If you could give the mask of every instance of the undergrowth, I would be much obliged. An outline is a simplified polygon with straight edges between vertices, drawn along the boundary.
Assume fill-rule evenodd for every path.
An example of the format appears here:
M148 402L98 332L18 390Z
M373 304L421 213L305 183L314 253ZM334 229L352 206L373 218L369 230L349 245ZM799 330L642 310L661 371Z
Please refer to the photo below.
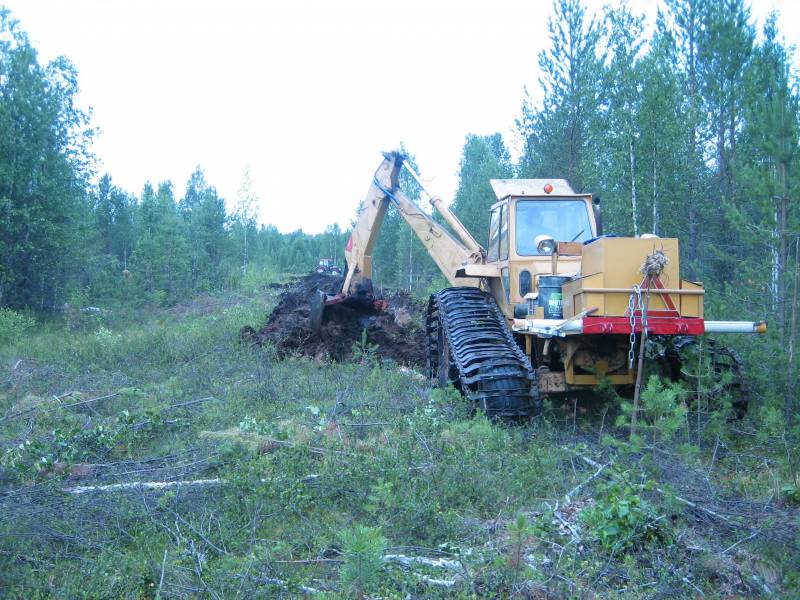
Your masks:
M275 293L255 284L248 295L208 297L195 304L154 312L137 322L38 327L20 320L16 340L4 348L0 415L0 589L11 598L345 597L716 597L773 593L790 598L796 582L797 553L791 507L797 495L791 432L768 427L770 415L757 408L746 422L706 419L700 432L686 391L655 379L646 385L635 437L629 435L630 411L618 398L584 414L575 403L552 403L546 415L527 427L498 425L472 412L455 389L433 390L419 374L381 361L368 339L361 339L351 363L322 363L299 357L277 362L271 350L252 348L238 341L241 325L263 321ZM760 507L782 488L786 504L749 524L735 513L757 496ZM761 451L771 469L744 468L755 463L744 449L755 423L760 425L751 439L765 449L782 448L787 459ZM710 486L720 495L739 504L702 504ZM185 482L160 488L124 487L136 482ZM789 535L771 541L776 525Z

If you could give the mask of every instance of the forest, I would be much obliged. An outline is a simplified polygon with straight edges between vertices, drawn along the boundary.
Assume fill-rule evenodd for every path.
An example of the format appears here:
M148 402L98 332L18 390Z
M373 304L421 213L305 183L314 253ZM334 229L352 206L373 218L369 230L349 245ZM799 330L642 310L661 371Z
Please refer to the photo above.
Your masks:
M262 215L247 172L235 198L222 198L199 164L187 179L184 197L176 197L174 181L151 182L136 192L119 188L110 173L98 173L92 144L98 134L90 113L78 107L79 72L65 56L45 64L11 13L0 6L0 354L4 383L0 402L0 531L0 589L5 579L10 597L230 597L263 593L286 597L319 593L339 597L669 597L797 597L800 476L797 364L800 250L800 101L795 54L780 33L788 24L774 13L757 27L746 0L663 0L654 24L617 2L593 15L581 0L554 0L548 42L530 69L539 73L538 88L521 98L511 140L498 133L470 133L464 140L452 209L479 242L487 238L492 178L565 178L578 190L601 196L604 232L680 238L683 277L705 283L707 318L769 321L767 336L726 338L745 364L750 409L742 422L722 417L699 433L675 407L677 391L652 385L653 402L648 446L633 448L601 440L612 420L582 424L577 410L554 411L535 440L454 409L448 391L429 389L400 369L382 370L365 343L355 361L344 365L280 362L236 345L239 326L258 323L275 300L273 287L331 257L342 266L349 231L333 224L322 233L280 232ZM426 251L393 208L389 210L374 254L375 283L386 289L405 290L420 301L447 284ZM155 478L215 478L201 493L174 489L149 503L133 494L119 504L63 492L63 463L118 478L149 468ZM522 487L541 498L566 498L599 485L580 528L554 503L533 510ZM330 427L340 404L354 428L344 434ZM87 419L65 408L108 398ZM423 561L403 562L416 546L433 549ZM222 495L217 484L225 479L240 487L235 495ZM405 191L429 210L417 187L404 180ZM621 510L618 522L603 522L603 510ZM381 556L388 565L389 583L380 583ZM47 577L49 571L64 579L61 593ZM314 406L320 389L335 403ZM83 575L98 587L81 591ZM619 527L634 532L618 544ZM419 173L429 174L403 146ZM286 520L267 525L266 513ZM597 554L587 552L591 530ZM494 546L477 540L497 535Z

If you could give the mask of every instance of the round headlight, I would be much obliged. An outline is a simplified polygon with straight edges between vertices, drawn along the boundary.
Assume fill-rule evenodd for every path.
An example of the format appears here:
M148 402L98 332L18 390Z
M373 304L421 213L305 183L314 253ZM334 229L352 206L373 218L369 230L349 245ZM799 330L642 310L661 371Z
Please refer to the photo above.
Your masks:
M540 254L549 255L553 254L556 249L557 244L553 238L545 234L541 234L535 238L534 243L536 247Z

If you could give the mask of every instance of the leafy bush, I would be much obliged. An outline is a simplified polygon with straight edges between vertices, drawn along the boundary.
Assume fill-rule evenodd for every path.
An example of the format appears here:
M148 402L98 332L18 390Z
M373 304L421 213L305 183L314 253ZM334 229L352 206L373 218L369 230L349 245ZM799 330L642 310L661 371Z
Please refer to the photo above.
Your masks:
M600 487L595 503L581 512L581 518L595 534L602 547L613 552L625 551L638 543L650 541L663 534L662 518L658 516L655 510L640 494L647 486L614 480Z
M781 494L787 503L794 505L800 505L800 486L791 483L789 484L784 484L781 488Z
M0 347L14 344L19 341L22 335L35 327L36 321L31 317L9 309L0 309Z
M353 362L369 364L374 364L378 357L377 353L378 345L370 343L368 340L367 330L365 327L362 331L360 341L354 342L352 345Z

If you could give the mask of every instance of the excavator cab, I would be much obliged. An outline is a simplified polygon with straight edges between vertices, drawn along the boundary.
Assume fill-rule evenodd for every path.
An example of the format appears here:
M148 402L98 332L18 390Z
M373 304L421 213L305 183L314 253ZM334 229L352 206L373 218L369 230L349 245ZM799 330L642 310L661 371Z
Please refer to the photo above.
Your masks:
M526 317L530 303L537 300L540 279L544 276L575 274L580 271L581 244L596 237L598 232L597 210L591 195L575 193L565 180L519 179L506 179L490 181L496 196L496 202L491 208L491 213L486 261L498 265L500 277L489 282L492 291L506 316Z

